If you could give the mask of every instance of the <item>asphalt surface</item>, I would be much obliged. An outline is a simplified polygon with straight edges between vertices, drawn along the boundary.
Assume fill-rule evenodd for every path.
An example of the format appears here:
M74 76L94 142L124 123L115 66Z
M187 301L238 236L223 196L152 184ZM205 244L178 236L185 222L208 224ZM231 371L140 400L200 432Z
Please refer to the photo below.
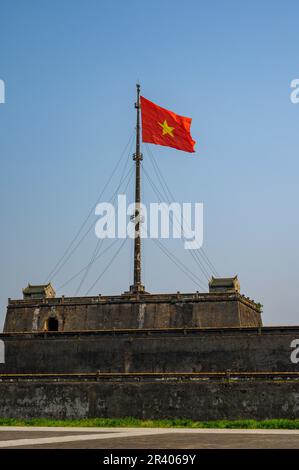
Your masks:
M127 428L47 428L1 427L0 432L0 448L5 449L124 449L253 449L299 449L299 430L220 430L196 429Z

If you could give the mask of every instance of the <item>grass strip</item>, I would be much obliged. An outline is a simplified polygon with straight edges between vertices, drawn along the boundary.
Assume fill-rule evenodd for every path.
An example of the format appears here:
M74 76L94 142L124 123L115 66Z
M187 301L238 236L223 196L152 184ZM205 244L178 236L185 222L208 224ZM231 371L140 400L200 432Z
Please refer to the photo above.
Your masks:
M55 420L43 418L20 419L14 418L0 418L0 426L40 426L51 427L55 426L60 427L146 427L169 428L207 428L230 429L299 429L299 419L282 419L256 420L251 419L245 420L226 420L204 421L195 421L188 419L174 419L152 420L143 420L131 417L124 418L103 418L81 419L70 420L68 419Z

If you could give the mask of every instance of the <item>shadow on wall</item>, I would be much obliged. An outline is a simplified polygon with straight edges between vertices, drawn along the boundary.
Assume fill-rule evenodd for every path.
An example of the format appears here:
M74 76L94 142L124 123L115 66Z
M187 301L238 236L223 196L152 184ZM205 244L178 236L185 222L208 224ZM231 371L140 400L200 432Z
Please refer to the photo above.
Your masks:
M0 363L5 363L5 344L3 340L0 340Z

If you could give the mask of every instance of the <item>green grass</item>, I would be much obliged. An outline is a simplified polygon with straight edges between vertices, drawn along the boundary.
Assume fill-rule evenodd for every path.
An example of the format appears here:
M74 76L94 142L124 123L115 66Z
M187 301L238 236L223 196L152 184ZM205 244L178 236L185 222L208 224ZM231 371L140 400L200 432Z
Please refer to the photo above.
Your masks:
M45 426L49 427L53 426L76 427L80 426L85 427L154 427L169 428L173 427L178 428L196 428L243 429L299 429L299 419L279 419L263 420L259 421L255 420L229 420L207 421L194 421L187 419L144 420L128 417L126 418L99 418L71 420L55 420L39 418L27 419L0 418L0 426Z

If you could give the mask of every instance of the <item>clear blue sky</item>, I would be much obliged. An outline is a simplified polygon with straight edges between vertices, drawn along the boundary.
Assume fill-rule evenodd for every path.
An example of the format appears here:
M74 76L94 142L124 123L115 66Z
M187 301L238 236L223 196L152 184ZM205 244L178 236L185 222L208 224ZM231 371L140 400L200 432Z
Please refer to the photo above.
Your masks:
M144 96L173 111L193 118L192 135L198 142L196 156L160 147L153 148L161 169L178 201L203 201L205 209L204 248L222 276L238 273L243 293L264 304L264 324L298 324L298 278L299 258L298 241L299 227L298 218L299 174L298 141L299 106L289 100L291 79L299 78L298 49L298 2L181 1L173 0L156 1L44 0L2 0L0 8L0 78L6 82L6 103L0 106L0 135L1 267L0 300L2 322L8 297L21 298L21 290L28 282L39 283L43 281L68 244L100 192L127 142L134 127L135 114L133 106L136 80L140 80ZM144 243L144 280L150 292L194 291L197 287L161 254L153 243ZM130 260L131 250L129 242L119 257L95 287L93 293L120 293L128 288L132 271ZM91 234L52 282L56 288L88 262L96 243L95 235ZM196 274L201 274L182 246L169 241L169 246ZM89 274L81 293L89 288L105 265L100 259ZM79 279L64 288L64 295L73 295L78 284ZM148 203L153 197L148 183L144 180L144 198ZM145 153L144 166L153 172Z

